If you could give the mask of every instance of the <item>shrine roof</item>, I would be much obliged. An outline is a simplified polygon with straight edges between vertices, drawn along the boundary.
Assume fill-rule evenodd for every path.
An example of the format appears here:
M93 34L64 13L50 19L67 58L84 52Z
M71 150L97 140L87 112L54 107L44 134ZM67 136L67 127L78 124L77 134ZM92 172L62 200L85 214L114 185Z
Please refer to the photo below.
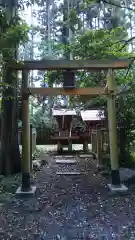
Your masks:
M52 116L75 116L76 115L76 111L75 110L65 109L53 109L52 112Z
M105 119L104 112L105 111L97 110L84 110L82 111L81 112L81 116L83 121L100 121Z

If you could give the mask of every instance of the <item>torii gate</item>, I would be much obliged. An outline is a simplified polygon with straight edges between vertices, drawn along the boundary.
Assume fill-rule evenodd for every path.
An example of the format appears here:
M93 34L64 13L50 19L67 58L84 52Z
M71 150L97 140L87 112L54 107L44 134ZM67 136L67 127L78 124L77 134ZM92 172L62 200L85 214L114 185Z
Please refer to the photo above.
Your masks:
M109 134L111 163L112 180L112 184L108 185L111 190L117 190L122 191L127 189L125 186L121 184L120 179L118 162L117 143L116 118L115 102L116 88L114 74L114 69L123 69L128 68L131 60L125 59L114 59L112 60L39 60L25 61L22 63L7 63L7 67L12 71L22 70L22 76L23 98L23 113L22 126L23 130L22 135L22 186L17 190L16 194L34 194L36 190L36 187L31 187L30 180L30 131L29 108L29 96L34 94L35 95L45 95L49 96L54 95L89 95L94 96L103 95L103 94L107 96L108 108ZM83 69L90 71L104 70L108 71L107 80L107 87L105 88L100 87L92 88L75 88L71 89L57 88L29 88L28 83L28 74L30 70L78 70Z

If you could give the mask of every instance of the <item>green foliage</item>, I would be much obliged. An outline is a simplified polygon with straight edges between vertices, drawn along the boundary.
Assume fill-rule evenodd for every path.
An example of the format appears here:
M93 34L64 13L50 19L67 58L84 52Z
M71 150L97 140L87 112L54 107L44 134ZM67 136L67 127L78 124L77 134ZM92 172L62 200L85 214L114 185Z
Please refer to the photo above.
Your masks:
M53 129L52 128L55 123L55 120L52 116L51 119L49 115L49 111L47 111L47 110L43 112L43 109L41 107L38 109L39 110L35 112L32 119L32 123L33 127L37 128L42 125L49 129Z
M131 82L130 89L129 87L130 91L128 93L122 96L118 96L117 99L116 103L117 109L117 124L120 128L118 136L119 136L120 156L119 154L120 159L120 163L125 165L128 167L130 167L135 166L135 164L133 166L132 162L134 156L133 155L133 150L135 153L134 143L135 135L134 128L135 130L135 125L134 121L135 117L135 97L134 95L135 87L134 83Z
M9 76L4 79L5 71L5 61L17 61L17 48L18 48L20 44L25 44L28 40L28 31L29 29L26 23L17 15L14 16L9 19L7 19L7 14L6 10L1 9L0 12L0 49L1 63L2 67L0 73L0 81L1 79L0 85L3 89L7 89L8 93L5 94L7 95L2 97L7 100L14 99L13 93L13 89L16 87L14 83L16 82L16 78L15 74L11 73L10 74L9 73L10 77Z
M70 24L72 26L76 24L77 24L78 20L77 15L77 13L75 9L71 9L69 14Z
M90 30L85 33L84 35L77 37L73 47L74 47L74 53L77 58L88 59L107 59L126 56L129 56L129 52L128 54L126 45L122 50L123 51L119 51L123 46L122 39L126 37L126 32L121 28L119 27L110 31L106 29Z
M28 39L28 27L24 21L23 22L19 16L12 17L10 21L7 20L6 14L7 13L2 10L0 10L0 30L1 28L0 35L0 44L1 48L0 49L0 53L2 54L3 58L9 58L9 57L13 58L16 47L20 45L18 44L24 44Z
M127 46L123 47L123 43L122 39L126 37L126 31L119 27L110 31L105 29L91 30L87 31L83 35L76 38L76 40L71 47L74 49L74 55L76 59L107 59L122 58L133 57L134 55L127 52ZM100 85L105 85L106 83L106 73L102 71L102 72L94 72L89 73L84 71L80 72L78 72L78 80L77 82L78 86L85 87L90 87ZM125 79L124 77L126 73L125 70L121 70L123 71L117 71L116 75L116 79L118 84L125 83L131 79L131 71Z
M81 21L78 15L77 16L77 12L74 8L70 10L69 15L69 28L73 31L71 32L75 32L75 26L78 25L80 29L81 25Z

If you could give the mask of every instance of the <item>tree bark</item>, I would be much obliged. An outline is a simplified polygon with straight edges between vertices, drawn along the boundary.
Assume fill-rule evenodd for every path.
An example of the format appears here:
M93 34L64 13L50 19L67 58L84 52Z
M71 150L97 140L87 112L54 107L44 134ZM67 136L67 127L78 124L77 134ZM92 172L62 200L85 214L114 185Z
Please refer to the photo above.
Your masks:
M21 171L21 164L19 147L18 140L18 121L17 114L18 116L17 110L18 112L17 99L16 78L9 70L6 70L4 76L4 83L9 85L10 83L11 87L5 88L3 91L2 105L1 134L1 144L0 165L0 174L7 175L12 173L16 173Z
M1 142L0 163L0 174L7 175L13 173L17 173L21 171L21 163L19 147L18 140L18 109L17 88L17 73L13 73L8 69L7 68L5 63L5 69L3 69L3 79L4 87L2 95L2 102L1 135ZM17 46L11 44L11 47L9 44L9 49L15 49L12 54L8 50L4 52L3 53L3 60L8 59L9 62L14 60L17 59ZM17 9L13 2L8 4L6 10L5 8L6 19L7 17L7 22L10 23L11 19L16 15L16 11ZM7 31L6 27L3 31L3 33Z

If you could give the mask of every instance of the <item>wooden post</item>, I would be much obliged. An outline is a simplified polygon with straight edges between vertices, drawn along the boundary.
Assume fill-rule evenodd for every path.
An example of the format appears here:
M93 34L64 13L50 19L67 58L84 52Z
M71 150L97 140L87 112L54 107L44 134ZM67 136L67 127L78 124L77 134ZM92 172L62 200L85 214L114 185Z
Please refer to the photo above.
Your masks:
M93 153L97 153L97 146L96 133L94 132L92 132L91 135L92 149L92 151Z
M37 134L36 129L35 127L34 132L32 132L32 142L33 140L32 145L32 154L35 153L36 149L36 142Z
M108 73L107 83L108 87L108 91L111 91L109 95L108 96L108 117L109 133L110 151L111 165L112 181L112 185L116 186L120 186L120 177L118 163L118 158L117 141L117 135L116 118L115 100L115 95L113 94L115 90L115 80L113 76L113 71L111 70L109 70Z
M61 153L63 149L62 150L62 145L59 140L57 143L57 152Z
M103 154L104 150L104 130L101 130L101 151Z
M68 151L69 153L72 152L72 140L70 138L68 141ZM72 135L72 122L71 120L69 132L69 137L73 136Z
M32 124L30 124L30 171L32 172L33 167L32 165L32 161L33 147L33 135L32 137L33 131Z
M100 126L97 126L96 133L97 131L97 158L98 162L97 166L100 170L101 169L103 168L101 158L102 157L101 150L101 131Z
M88 152L88 141L86 140L84 140L83 145L83 150L84 152Z
M29 97L26 91L28 87L28 72L27 70L23 70L22 73L22 92L23 96L22 109L22 146L22 186L21 190L25 192L29 191L31 190L30 179L30 127L29 110Z
M68 145L68 151L71 152L72 152L72 142L73 141L69 140Z

